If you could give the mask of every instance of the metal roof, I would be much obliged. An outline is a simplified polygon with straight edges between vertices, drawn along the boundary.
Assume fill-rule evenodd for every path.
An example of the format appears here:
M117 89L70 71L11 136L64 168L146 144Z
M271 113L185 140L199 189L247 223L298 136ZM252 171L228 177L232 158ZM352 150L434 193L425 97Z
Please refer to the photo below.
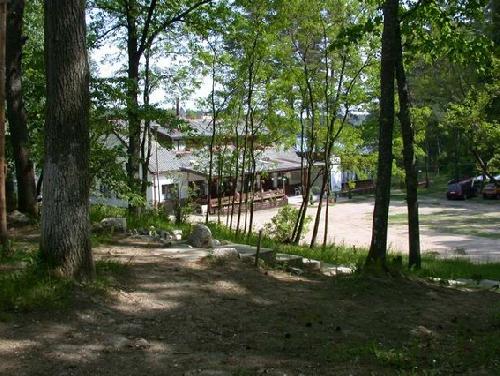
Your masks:
M179 171L190 171L204 175L206 175L208 170L208 148L201 150L193 151L188 151L170 150L153 141L152 146L152 155L150 159L150 166L149 171L156 172L156 151L158 156L158 172L161 173ZM266 148L265 150L255 150L256 166L257 172L272 172L296 170L301 168L301 159L293 149L283 150L276 148Z

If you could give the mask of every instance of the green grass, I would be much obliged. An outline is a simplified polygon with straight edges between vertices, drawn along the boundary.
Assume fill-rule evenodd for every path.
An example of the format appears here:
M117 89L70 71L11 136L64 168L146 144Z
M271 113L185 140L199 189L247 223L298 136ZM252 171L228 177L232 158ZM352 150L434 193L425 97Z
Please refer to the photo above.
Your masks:
M69 280L52 276L44 269L36 264L32 264L25 268L8 272L4 272L0 278L0 311L29 311L42 309L47 310L65 308L70 302L73 289L73 283Z
M27 264L18 267L5 270L0 275L0 321L9 319L9 312L25 312L30 311L64 309L69 307L73 301L76 288L90 294L106 294L128 276L128 266L111 260L101 260L96 262L96 278L90 283L78 284L69 279L54 276L38 259L38 253L29 253L22 260ZM4 261L3 266L8 266L12 264ZM15 258L19 258L18 254Z
M402 272L406 274L421 277L429 277L451 279L459 278L482 279L489 279L500 280L500 263L496 263L476 264L464 259L445 259L439 258L433 255L422 255L422 268L419 270L410 270L403 268ZM331 245L325 248L320 247L310 248L306 246L283 244L267 237L263 237L261 247L274 249L276 252L290 254L298 255L328 263L353 267L357 270L361 270L368 252L367 249L361 248L339 246ZM258 234L253 234L247 237L243 234L237 234L224 226L211 223L209 226L214 237L218 239L222 239L237 243L256 246L258 241ZM408 261L408 257L403 255L403 265L407 265ZM389 262L393 258L399 253L391 253L389 256Z
M109 260L99 260L95 262L96 274L96 278L92 281L87 283L83 286L86 291L91 294L106 295L113 289L117 288L129 278L130 274L130 269L128 265L117 261L107 259Z
M425 277L433 277L450 279L463 278L476 279L487 279L500 280L500 263L483 263L479 264L473 263L467 260L455 258L456 259L441 259L431 255L424 255L422 258L422 269L410 272L416 276Z
M165 214L158 210L144 209L141 215L138 216L134 215L129 215L126 208L121 208L104 205L92 205L90 211L90 218L92 223L98 223L103 219L109 217L125 217L127 220L127 229L144 229L148 230L152 227L163 230L182 229L188 229L190 225L182 224L175 224ZM97 242L100 239L96 239Z

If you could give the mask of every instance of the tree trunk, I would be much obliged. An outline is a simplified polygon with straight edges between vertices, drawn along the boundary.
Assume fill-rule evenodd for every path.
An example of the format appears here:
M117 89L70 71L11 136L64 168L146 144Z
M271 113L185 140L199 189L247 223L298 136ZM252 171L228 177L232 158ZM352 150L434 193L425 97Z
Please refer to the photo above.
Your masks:
M16 195L15 188L14 176L11 169L8 169L6 175L5 189L6 195L6 204L7 212L11 212L15 210L17 206L17 199Z
M85 0L69 0L65 1L45 0L45 56L47 104L46 102L44 173L42 222L40 247L43 258L58 275L86 280L93 278L95 273L90 241L89 202L89 72L86 40Z
M303 197L303 202L299 211L298 221L294 237L291 241L295 244L298 244L301 238L303 230L309 202L309 198L311 191L311 180L312 168L313 162L311 162L308 156L308 163L306 176L305 193Z
M22 212L32 215L36 215L37 210L36 201L36 190L33 164L30 158L29 145L29 135L26 114L23 103L22 90L22 49L25 39L22 34L23 17L24 9L24 0L10 1L8 9L6 63L7 71L7 114L11 136L11 141L16 172L18 199L18 209Z
M145 199L147 196L147 191L149 184L149 166L152 153L152 146L151 123L147 115L144 125L144 129L142 130L140 156L141 154L141 196ZM143 97L143 103L145 111L149 110L151 86L150 83L150 51L148 48L145 52L145 73ZM156 197L152 200L155 201Z
M405 171L405 178L408 214L409 248L409 267L421 268L419 228L418 195L418 181L414 149L414 128L411 122L410 113L410 105L407 81L404 66L402 50L402 40L400 26L398 21L396 30L397 46L396 73L400 111L398 115L401 125L403 144L403 155Z
M322 248L326 248L328 241L329 218L329 203L331 195L331 176L330 169L328 169L327 190L327 197L325 211L324 231L323 238L323 243Z
M239 234L240 232L241 213L243 201L243 193L245 192L246 176L246 161L248 145L248 122L245 123L244 141L243 154L242 158L241 173L240 187L239 194L239 202L237 214L236 233ZM245 195L245 203L248 196L248 191Z
M325 190L328 179L328 166L326 165L322 175L322 181L320 193L320 199L319 201L314 223L312 236L310 244L310 248L314 248L319 228L320 222L323 198L323 194Z
M251 131L250 155L251 161L251 195L250 210L250 214L248 232L248 236L252 235L253 229L254 211L255 193L256 171L255 145L255 140L256 134L255 136L254 121L253 110L252 108L250 117Z
M381 89L379 124L379 148L375 203L373 215L373 226L371 244L366 264L380 264L385 266L385 262L387 250L388 212L389 208L393 153L392 146L394 122L394 89L395 67L397 54L396 31L398 20L398 0L386 0L383 7L384 19L384 28L382 38L381 71L380 76Z
M140 159L141 127L138 109L139 81L139 70L141 54L138 51L138 36L136 24L136 13L137 11L135 2L131 2L127 11L127 53L128 57L127 84L127 101L126 106L128 125L128 143L127 154L128 158L126 167L128 184L130 190L132 194L140 194L140 178L139 173ZM138 215L140 210L136 205L129 202L129 214Z
M212 198L211 191L213 176L213 162L214 150L217 128L217 113L215 99L215 85L216 55L214 50L214 57L212 61L212 87L210 96L211 98L212 120L212 131L209 146L209 163L208 182L209 186L207 198L207 210L205 219L205 223L208 224L209 220L211 199ZM220 207L218 207L218 212L220 212Z
M6 34L7 12L7 3L3 1L0 5L0 244L2 248L0 252L5 255L10 253L7 228L7 216L6 193L6 170L7 170L5 154L5 101L6 97L5 88L6 84L5 80L6 76L5 66L6 58L6 42L5 38Z
M230 223L229 228L232 229L234 212L235 198L238 191L237 187L239 178L239 154L240 156L239 124L241 112L241 104L238 108L238 112L235 129L235 138L236 136L235 144L235 157L236 155L235 168L234 189L232 189L232 194L233 194L231 206Z
M140 139L141 129L140 120L138 112L138 92L139 70L139 60L134 56L132 56L129 62L128 76L127 103L128 133L129 140L127 154L128 155L127 170L128 185L132 193L139 193L138 185L139 179L140 153ZM135 205L129 202L129 214L139 214L139 208Z

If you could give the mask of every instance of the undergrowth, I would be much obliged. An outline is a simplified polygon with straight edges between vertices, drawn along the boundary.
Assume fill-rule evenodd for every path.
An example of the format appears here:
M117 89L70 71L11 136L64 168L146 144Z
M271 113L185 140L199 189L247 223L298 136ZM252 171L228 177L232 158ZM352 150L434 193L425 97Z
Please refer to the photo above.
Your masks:
M111 260L102 260L96 261L96 276L93 281L85 283L76 283L70 279L54 276L38 258L38 252L26 253L21 257L22 251L17 251L12 254L12 259L3 259L4 270L0 273L0 321L5 320L9 312L26 312L30 311L64 309L69 307L73 303L76 290L91 294L95 293L103 295L108 293L112 289L118 286L120 282L126 278L129 270L127 265ZM16 263L12 260L22 260L22 263Z
M98 204L100 205L92 205L90 211L90 219L92 223L99 223L102 219L112 217L123 217L127 219L127 229L144 229L148 230L152 227L163 230L182 229L188 229L190 225L184 224L175 224L166 214L159 210L149 209L143 209L140 215L133 215L129 214L126 208L122 208Z

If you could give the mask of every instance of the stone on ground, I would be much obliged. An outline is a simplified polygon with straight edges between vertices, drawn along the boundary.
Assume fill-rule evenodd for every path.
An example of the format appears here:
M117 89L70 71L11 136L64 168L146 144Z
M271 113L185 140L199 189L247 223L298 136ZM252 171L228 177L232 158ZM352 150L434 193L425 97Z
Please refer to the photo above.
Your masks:
M7 219L9 224L12 225L25 225L31 223L31 219L26 215L17 210L15 210L9 213L8 212Z
M293 255L285 254L278 253L277 255L276 253L276 263L290 267L298 268L302 268L303 266L303 260L302 256Z
M237 259L239 258L239 254L236 248L215 248L211 253L212 256L217 258L226 259Z
M127 225L126 218L122 217L117 217L113 218L105 218L101 220L100 225L101 225L103 229L112 231L117 232L121 232L125 233L127 230Z
M192 231L188 238L188 243L194 247L199 248L213 248L213 242L212 235L210 229L206 225L200 224L195 224L192 229Z
M345 275L354 273L354 269L350 267L339 265L326 264L321 267L321 273L328 276Z
M182 240L182 230L176 230L178 229L170 231L173 238L173 240L179 241Z
M304 269L308 271L312 271L317 272L315 271L320 271L321 267L321 262L317 260L307 258L303 258L303 261L302 259Z

